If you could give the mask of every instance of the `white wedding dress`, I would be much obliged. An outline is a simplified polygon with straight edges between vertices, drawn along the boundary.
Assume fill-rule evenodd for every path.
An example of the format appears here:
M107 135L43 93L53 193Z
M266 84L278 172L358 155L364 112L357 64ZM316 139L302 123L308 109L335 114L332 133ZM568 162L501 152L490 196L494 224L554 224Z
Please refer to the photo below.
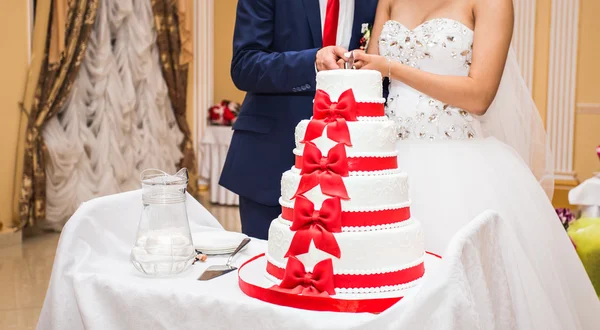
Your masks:
M514 230L532 266L533 274L548 294L563 329L579 329L600 328L600 304L581 263L547 196L527 165L515 150L492 137L485 137L480 121L465 111L426 96L399 81L391 81L386 110L388 116L397 123L399 141L397 145L399 165L409 176L412 214L420 220L425 231L426 250L442 254L455 233L484 210L496 210ZM379 41L379 53L390 59L436 74L461 76L468 76L472 53L473 31L457 21L448 19L432 19L411 30L396 21L385 22Z

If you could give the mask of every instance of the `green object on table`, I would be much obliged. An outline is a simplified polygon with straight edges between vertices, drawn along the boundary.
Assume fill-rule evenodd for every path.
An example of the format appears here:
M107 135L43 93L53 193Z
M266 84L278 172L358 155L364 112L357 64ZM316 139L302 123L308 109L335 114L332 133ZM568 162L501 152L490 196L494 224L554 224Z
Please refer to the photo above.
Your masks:
M571 238L576 246L577 252L589 276L597 294L600 299L600 218L580 218L571 224L568 229L568 234Z

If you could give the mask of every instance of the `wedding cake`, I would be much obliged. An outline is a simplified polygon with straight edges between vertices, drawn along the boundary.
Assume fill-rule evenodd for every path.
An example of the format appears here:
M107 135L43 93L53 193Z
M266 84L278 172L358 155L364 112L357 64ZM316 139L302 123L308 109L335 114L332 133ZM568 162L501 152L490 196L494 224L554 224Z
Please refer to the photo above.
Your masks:
M383 293L387 296L402 296L397 293L412 286L424 275L425 254L423 233L420 223L410 215L407 175L398 169L396 145L397 138L393 123L384 114L384 100L382 96L382 78L380 72L365 70L335 70L318 73L316 93L312 119L299 122L295 132L296 146L293 152L296 158L294 167L283 174L281 182L281 216L271 222L269 233L265 275L273 284L272 289L302 296L365 297Z

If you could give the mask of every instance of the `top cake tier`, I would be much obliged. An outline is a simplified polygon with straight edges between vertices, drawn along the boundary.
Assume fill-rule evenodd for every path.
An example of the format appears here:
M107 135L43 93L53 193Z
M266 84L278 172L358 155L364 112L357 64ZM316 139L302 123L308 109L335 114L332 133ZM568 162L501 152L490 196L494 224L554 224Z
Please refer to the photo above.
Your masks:
M322 71L317 74L316 81L316 86L317 90L322 90L328 93L332 102L336 102L342 93L348 89L352 89L357 102L366 102L383 103L382 78L381 74L377 71L371 70L352 70L340 69L338 70Z

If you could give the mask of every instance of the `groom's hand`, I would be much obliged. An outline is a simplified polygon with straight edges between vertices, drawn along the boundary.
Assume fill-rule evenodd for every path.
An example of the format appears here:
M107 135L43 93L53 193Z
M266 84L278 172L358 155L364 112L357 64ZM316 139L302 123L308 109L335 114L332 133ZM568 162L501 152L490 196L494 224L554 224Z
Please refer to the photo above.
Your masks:
M315 64L318 71L323 71L328 70L339 69L340 67L339 60L341 64L342 62L340 60L346 61L345 60L344 54L348 51L342 47L336 46L329 46L321 49L317 52Z

